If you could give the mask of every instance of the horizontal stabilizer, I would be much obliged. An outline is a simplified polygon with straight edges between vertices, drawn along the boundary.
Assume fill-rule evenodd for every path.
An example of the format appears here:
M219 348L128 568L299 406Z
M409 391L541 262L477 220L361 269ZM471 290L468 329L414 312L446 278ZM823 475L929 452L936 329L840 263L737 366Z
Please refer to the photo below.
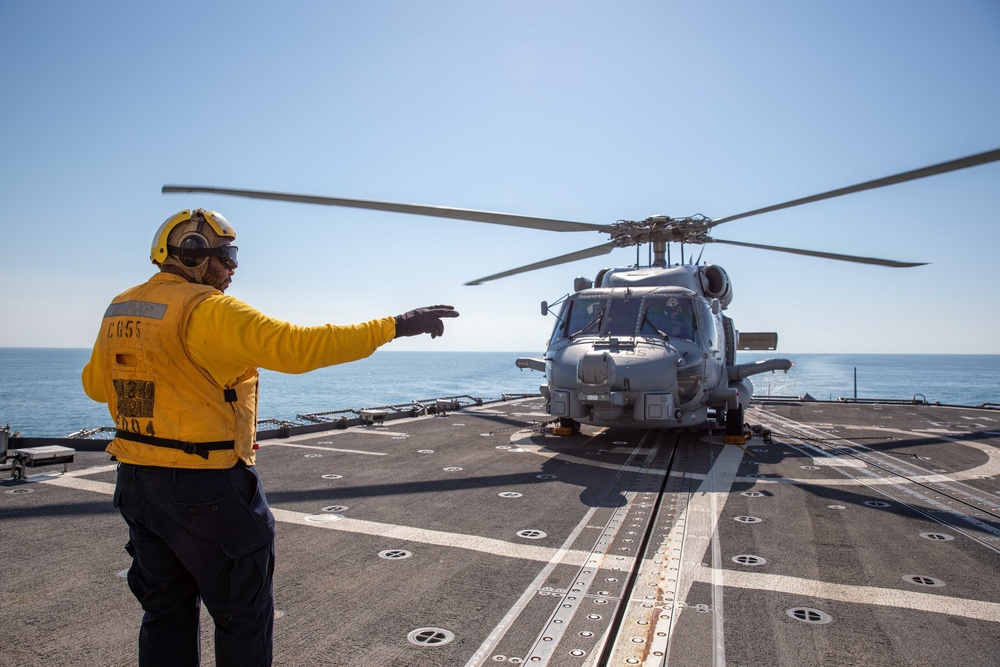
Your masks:
M738 337L737 350L752 350L756 351L767 350L775 350L777 345L777 338L778 336L776 332L740 332Z

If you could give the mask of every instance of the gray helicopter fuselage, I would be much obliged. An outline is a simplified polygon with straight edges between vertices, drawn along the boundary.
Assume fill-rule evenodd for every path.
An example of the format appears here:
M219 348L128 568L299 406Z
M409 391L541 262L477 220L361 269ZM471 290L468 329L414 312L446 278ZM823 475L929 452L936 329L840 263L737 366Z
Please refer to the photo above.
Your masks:
M602 426L657 428L689 428L724 419L727 411L736 410L739 415L749 403L753 388L746 375L790 366L786 359L764 366L734 364L736 334L731 321L720 313L733 297L729 279L719 267L684 265L675 267L613 270L598 275L600 286L583 288L566 298L549 341L543 362L522 364L545 372L547 380L543 389L551 416Z

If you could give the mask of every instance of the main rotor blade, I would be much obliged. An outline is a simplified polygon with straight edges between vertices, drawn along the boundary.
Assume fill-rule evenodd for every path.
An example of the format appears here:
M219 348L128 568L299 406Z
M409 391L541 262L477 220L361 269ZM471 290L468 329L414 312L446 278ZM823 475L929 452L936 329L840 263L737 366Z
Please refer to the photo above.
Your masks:
M905 268L925 265L928 263L901 262L901 261L847 255L818 251L799 249L776 246L724 240L715 238L708 238L710 242L782 252L788 253L857 263L870 264L896 268Z
M611 226L503 213L466 209L379 201L237 189L195 186L163 185L162 193L191 193L198 192L250 198L366 209L472 221L561 232L592 231L610 232Z
M553 258L482 278L466 283L467 286L476 285L489 281L517 274L557 265L600 255L607 254L617 246L613 242L609 242L598 246Z
M1000 148L974 155L922 168L807 197L802 198L771 206L713 220L708 226L710 228L726 222L836 197L866 190L873 189L966 168L1000 160Z

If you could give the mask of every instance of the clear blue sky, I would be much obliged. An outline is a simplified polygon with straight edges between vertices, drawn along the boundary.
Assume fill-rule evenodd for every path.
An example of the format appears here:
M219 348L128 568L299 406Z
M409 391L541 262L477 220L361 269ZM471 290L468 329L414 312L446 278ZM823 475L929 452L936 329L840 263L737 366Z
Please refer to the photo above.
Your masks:
M224 186L475 208L600 223L658 214L720 217L1000 147L1000 4L996 0L628 2L70 2L3 0L0 11L0 346L90 347L109 299L152 274L147 252L153 232L172 212L198 206L220 210L238 229L241 267L229 292L270 315L302 324L354 322L434 303L453 303L463 314L442 338L392 342L394 349L541 351L552 327L537 307L570 291L574 277L635 260L632 250L467 288L468 280L602 243L608 238L595 232L567 234L392 214L208 196L162 195L163 183ZM743 331L778 330L780 352L1000 353L1000 301L997 257L1000 250L1000 163L725 224L714 231L721 238L932 263L915 269L888 269L715 245L703 257L726 268L736 287L729 313Z

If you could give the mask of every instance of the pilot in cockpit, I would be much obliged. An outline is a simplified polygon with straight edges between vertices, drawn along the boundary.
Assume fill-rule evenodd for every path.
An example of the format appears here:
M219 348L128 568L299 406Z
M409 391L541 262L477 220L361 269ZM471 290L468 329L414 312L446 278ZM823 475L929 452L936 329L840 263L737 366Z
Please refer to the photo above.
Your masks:
M664 334L671 338L680 338L693 340L694 330L694 314L689 300L675 297L652 300L649 304L646 317L658 333Z

